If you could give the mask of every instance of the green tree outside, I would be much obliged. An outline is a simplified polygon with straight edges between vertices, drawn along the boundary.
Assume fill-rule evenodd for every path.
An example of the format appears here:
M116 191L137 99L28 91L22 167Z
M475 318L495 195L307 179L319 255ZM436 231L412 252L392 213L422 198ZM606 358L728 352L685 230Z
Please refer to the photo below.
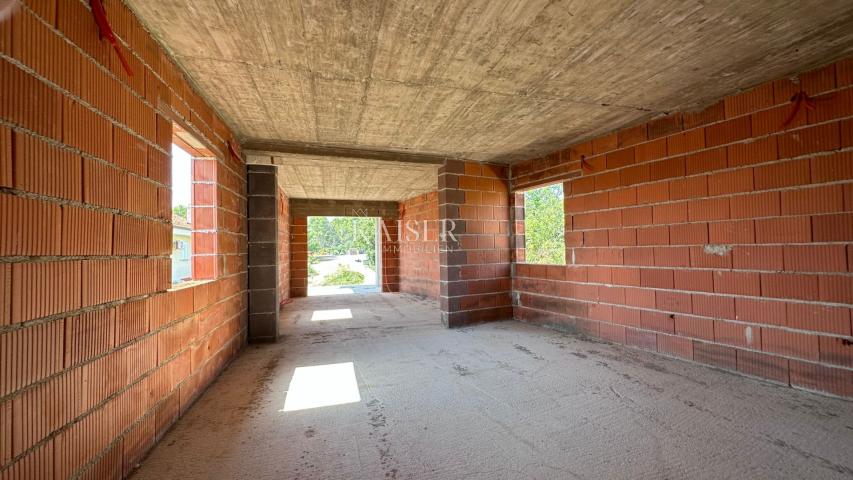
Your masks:
M310 253L309 264L313 256L320 255L341 255L353 250L363 251L366 255L366 265L372 269L376 270L376 249L375 245L377 219L369 217L308 217L308 248Z
M177 216L186 220L188 219L188 207L185 205L177 205L173 207L173 213Z
M564 193L561 183L524 192L524 204L525 259L526 263L565 265L565 252L564 229L565 221L563 203Z

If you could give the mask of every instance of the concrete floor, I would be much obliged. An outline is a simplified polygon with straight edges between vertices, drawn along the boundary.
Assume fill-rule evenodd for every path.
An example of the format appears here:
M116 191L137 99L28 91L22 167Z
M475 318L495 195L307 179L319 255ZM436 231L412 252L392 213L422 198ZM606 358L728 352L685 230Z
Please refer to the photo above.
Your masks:
M299 298L285 308L284 338L276 345L249 346L145 460L134 479L354 479L409 478L413 479L700 478L849 478L853 473L853 403L778 386L685 362L514 322L502 322L455 330L442 329L434 302L402 294ZM359 401L301 410L298 397L316 369L302 369L291 386L295 368L343 363L330 390L320 390L329 396L356 384ZM349 308L352 319L310 321L318 310L326 318L345 317Z
M376 285L335 286L314 286L308 285L307 295L310 297L318 296L345 295L375 293L380 293L380 287Z

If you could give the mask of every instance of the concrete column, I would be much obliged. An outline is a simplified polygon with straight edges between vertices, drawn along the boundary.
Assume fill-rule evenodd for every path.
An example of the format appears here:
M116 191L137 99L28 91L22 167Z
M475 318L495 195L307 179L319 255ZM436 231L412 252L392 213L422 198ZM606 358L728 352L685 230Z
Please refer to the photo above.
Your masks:
M268 165L248 165L248 238L249 312L248 339L254 342L273 342L277 340L278 332L279 306L280 295L278 281L279 258L278 251L278 212L276 167Z
M507 175L505 167L494 165L449 160L440 168L438 182L439 228L445 230L445 235L439 230L440 305L443 325L453 328L480 322L513 318L510 300L511 281L510 274L510 218Z

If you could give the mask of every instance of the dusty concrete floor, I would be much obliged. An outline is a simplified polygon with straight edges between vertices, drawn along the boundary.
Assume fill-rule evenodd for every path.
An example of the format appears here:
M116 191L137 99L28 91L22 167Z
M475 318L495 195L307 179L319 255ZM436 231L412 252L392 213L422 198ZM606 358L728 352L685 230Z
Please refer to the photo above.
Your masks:
M286 307L285 337L276 345L250 346L154 450L135 475L134 479L352 479L411 478L415 479L698 478L849 478L853 473L853 402L828 398L618 346L591 341L519 323L503 322L456 330L441 329L434 303L407 295L371 295L301 298ZM295 368L353 362L360 401L310 409L284 411ZM353 319L310 321L314 311L350 309ZM347 316L332 311L327 317Z

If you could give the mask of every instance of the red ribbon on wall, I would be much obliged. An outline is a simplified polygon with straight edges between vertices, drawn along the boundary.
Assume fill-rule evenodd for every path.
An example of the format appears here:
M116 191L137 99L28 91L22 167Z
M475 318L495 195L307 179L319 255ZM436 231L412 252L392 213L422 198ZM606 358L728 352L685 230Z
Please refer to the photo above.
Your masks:
M814 110L815 106L815 102L805 91L799 91L791 97L791 102L793 105L792 111L782 124L782 128L788 127L802 109L804 107L809 110Z
M101 0L90 0L90 5L94 18L99 30L99 37L102 41L105 37L113 47L117 54L124 69L129 76L133 76L133 72L130 66L122 52L115 35L109 23Z
M240 156L237 152L231 141L228 141L227 143L229 151L232 157L239 162L242 162L242 158Z

